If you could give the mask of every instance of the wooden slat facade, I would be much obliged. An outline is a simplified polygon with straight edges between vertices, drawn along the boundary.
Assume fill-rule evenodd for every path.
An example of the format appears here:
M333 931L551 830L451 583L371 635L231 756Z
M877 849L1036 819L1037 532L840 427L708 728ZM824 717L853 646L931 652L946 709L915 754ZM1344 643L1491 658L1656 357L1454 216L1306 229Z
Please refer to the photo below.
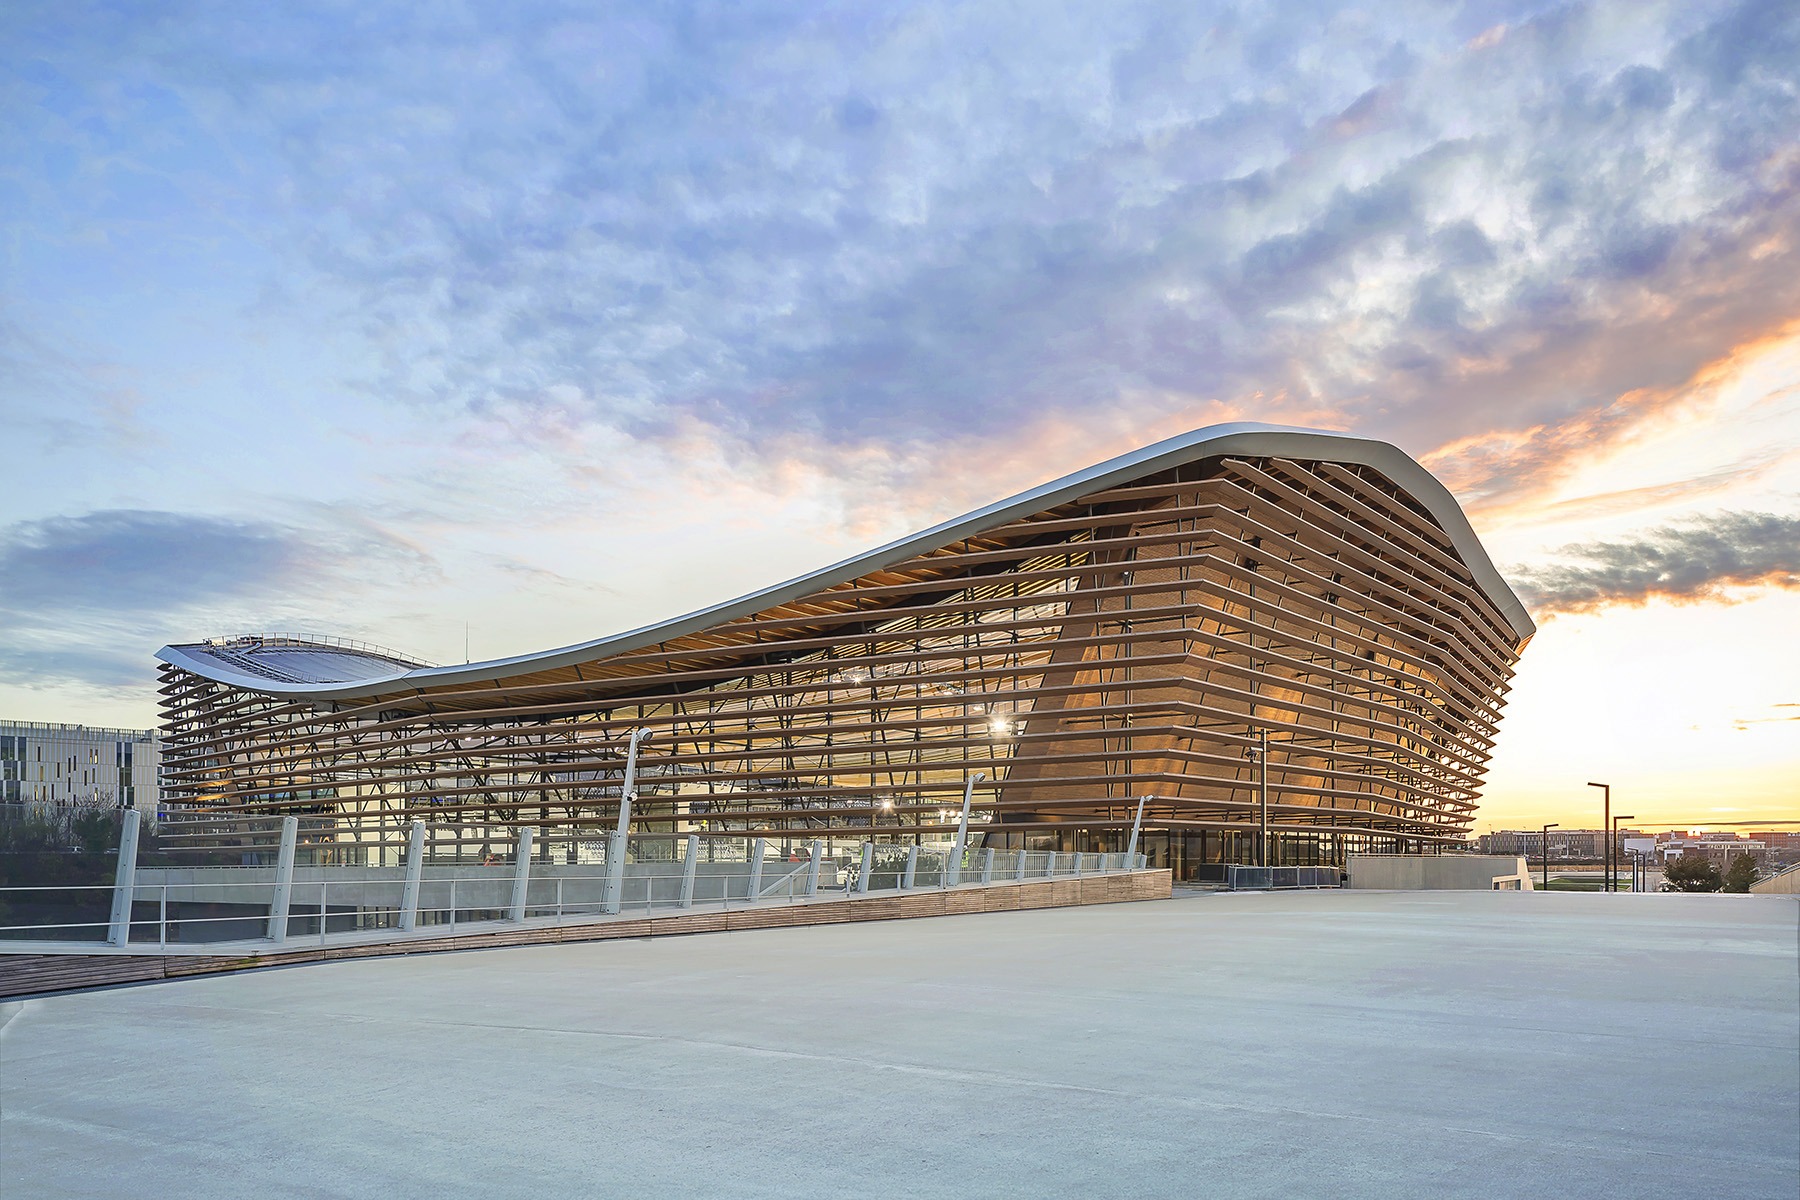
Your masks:
M1268 733L1270 819L1279 862L1339 861L1347 849L1416 849L1460 841L1470 827L1522 636L1497 609L1431 513L1378 471L1354 464L1219 455L1121 482L741 617L622 653L465 684L422 686L326 704L218 682L172 663L162 666L166 795L199 816L303 814L310 843L343 851L338 861L391 861L409 821L424 817L454 843L488 847L522 824L544 829L547 840L593 838L614 822L628 732L647 727L633 827L640 834L896 840L949 837L967 775L982 771L975 828L993 845L1120 851L1141 798L1151 861L1180 869L1198 859L1249 861L1244 835L1256 826L1258 770L1247 753Z

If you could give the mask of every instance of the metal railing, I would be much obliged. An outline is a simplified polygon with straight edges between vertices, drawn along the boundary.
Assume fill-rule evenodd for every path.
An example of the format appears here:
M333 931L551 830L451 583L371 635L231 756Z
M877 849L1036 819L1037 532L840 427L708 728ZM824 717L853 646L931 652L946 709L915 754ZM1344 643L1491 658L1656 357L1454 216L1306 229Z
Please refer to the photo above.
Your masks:
M364 641L333 635L286 632L274 632L208 638L205 644L212 649L237 650L295 648L299 649L316 648L343 649L387 659L415 668L426 668L436 665L425 658Z
M127 814L114 883L0 888L0 946L23 952L29 943L107 943L119 947L298 941L367 940L390 935L453 936L477 927L597 921L691 909L729 910L755 906L848 901L859 897L1117 873L1143 867L1143 856L887 844L814 841L782 850L766 838L704 839L695 834L672 846L668 837L637 836L610 842L596 862L552 863L533 856L534 830L522 830L510 863L436 866L426 863L424 822L414 822L405 864L385 867L295 867L298 818L280 821L272 866L139 867L136 861L137 819Z
M1201 863L1194 866L1191 882L1201 886L1212 886L1230 890L1279 890L1341 887L1342 873L1337 866L1277 866L1273 867L1222 863Z

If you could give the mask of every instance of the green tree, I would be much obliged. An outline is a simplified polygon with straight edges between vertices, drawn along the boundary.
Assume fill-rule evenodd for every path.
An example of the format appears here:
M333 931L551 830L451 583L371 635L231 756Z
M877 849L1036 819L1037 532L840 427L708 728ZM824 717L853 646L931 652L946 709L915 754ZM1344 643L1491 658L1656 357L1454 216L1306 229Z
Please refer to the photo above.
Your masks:
M1703 854L1686 853L1665 868L1665 878L1678 890L1685 892L1719 892L1723 886L1723 879L1719 867Z
M72 832L80 850L89 854L99 854L118 847L118 816L112 811L88 810L75 817L72 823Z
M1723 891L1730 893L1748 893L1757 876L1757 867L1753 856L1749 854L1740 854L1733 859L1723 878Z

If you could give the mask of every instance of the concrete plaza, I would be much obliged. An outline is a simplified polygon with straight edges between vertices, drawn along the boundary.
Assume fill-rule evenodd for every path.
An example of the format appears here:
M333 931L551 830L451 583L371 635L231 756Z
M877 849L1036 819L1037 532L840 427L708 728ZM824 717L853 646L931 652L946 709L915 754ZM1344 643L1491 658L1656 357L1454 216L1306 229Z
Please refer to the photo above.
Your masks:
M1316 892L1195 896L1146 903L343 962L0 1004L0 1194L12 1197L1015 1196L1302 1197L1795 1196L1800 1168L1800 906L1792 897L1577 894Z

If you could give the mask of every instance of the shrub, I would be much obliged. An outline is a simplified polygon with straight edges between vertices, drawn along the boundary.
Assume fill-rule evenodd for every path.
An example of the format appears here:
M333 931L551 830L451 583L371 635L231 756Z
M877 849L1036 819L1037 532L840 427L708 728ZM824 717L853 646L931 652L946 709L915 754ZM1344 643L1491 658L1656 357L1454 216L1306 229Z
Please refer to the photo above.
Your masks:
M1753 856L1749 854L1740 854L1733 859L1723 878L1723 891L1730 893L1748 893L1757 876L1757 867Z
M1665 868L1665 877L1676 889L1685 892L1718 892L1725 885L1720 870L1707 856L1689 852L1683 855Z

